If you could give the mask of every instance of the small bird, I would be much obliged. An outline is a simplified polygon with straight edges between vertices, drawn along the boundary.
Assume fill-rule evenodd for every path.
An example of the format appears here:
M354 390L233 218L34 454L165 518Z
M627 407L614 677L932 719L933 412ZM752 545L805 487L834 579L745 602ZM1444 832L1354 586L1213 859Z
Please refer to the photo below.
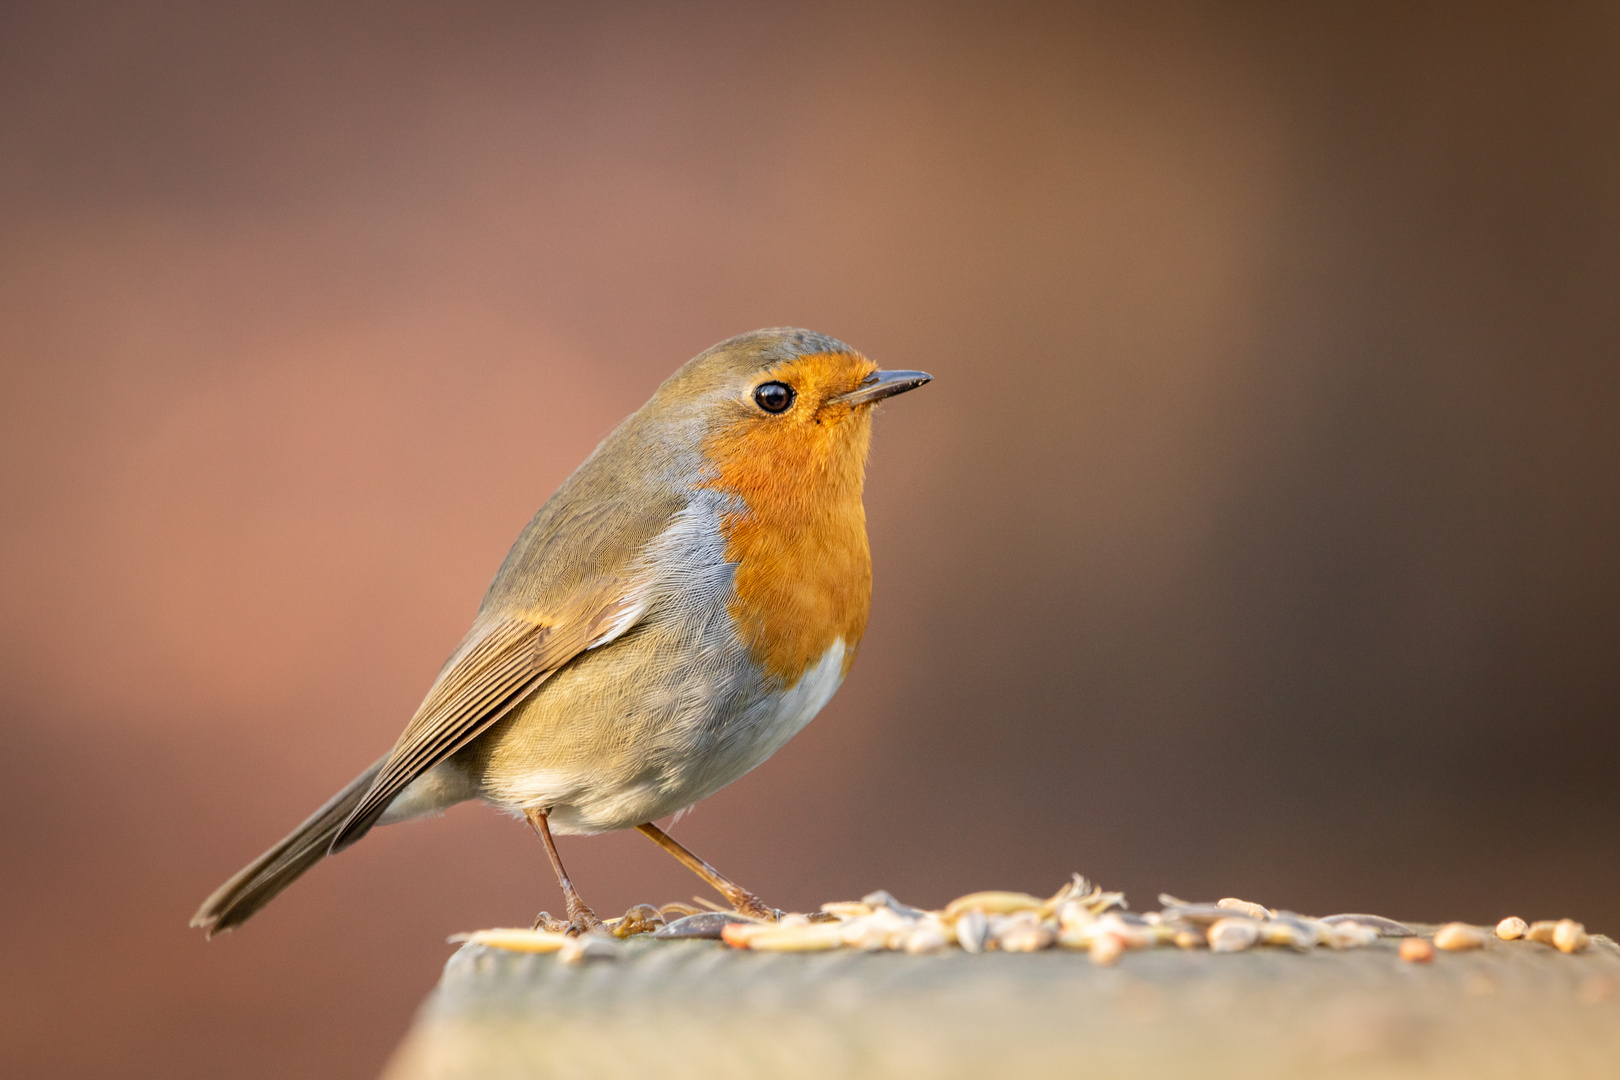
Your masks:
M770 918L775 910L696 856L653 823L707 797L761 764L807 724L829 700L850 670L868 621L871 567L862 495L874 404L932 381L923 371L886 371L836 339L801 329L777 328L731 337L684 364L602 442L529 522L503 561L472 624L392 749L282 840L213 892L190 921L210 937L245 921L317 862L354 844L375 825L398 823L477 797L525 817L539 835L564 895L570 934L600 925L564 870L552 836L637 828L718 890L738 911Z

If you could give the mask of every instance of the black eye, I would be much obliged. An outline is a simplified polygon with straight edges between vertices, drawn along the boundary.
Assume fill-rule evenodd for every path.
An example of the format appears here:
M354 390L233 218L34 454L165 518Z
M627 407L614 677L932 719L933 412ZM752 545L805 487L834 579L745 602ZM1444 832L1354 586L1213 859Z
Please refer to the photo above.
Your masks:
M797 393L789 386L780 382L773 381L762 384L754 391L754 399L760 408L770 413L777 414L784 412L793 404Z

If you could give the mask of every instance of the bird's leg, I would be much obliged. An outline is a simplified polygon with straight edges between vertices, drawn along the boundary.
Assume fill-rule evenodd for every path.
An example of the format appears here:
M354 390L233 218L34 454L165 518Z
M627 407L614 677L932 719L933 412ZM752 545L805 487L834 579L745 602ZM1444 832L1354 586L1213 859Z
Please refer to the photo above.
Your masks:
M730 880L709 864L683 846L654 824L650 822L637 826L638 830L647 836L724 896L739 913L775 921L781 913L766 904L750 891Z
M592 910L581 898L563 866L549 828L546 811L537 809L526 809L524 815L543 841L552 866L564 894L568 919L567 933L577 935L601 926L600 921ZM536 924L537 929L545 919L543 914Z

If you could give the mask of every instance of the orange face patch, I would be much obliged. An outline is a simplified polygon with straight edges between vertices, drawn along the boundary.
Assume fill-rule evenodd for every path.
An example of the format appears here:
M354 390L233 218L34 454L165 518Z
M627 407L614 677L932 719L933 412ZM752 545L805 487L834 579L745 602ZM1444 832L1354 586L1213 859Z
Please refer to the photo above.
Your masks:
M839 637L844 640L846 673L865 630L870 603L871 573L862 494L871 423L870 406L842 406L827 399L855 389L877 366L857 354L823 353L796 358L759 375L750 388L775 380L794 388L794 405L776 416L748 404L706 442L705 451L717 474L707 485L739 496L745 508L722 519L727 559L737 565L731 614L753 657L785 688L793 686Z

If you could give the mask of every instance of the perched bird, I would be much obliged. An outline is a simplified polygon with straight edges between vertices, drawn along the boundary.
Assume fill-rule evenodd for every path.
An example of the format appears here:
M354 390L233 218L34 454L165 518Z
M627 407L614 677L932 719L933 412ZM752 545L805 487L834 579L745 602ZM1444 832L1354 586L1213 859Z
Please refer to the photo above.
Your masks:
M922 371L885 371L838 340L800 329L768 329L725 340L686 363L598 446L525 527L494 578L473 623L392 749L287 836L215 891L191 920L210 936L245 921L318 861L355 843L375 825L396 823L478 797L525 817L541 837L564 894L571 933L599 924L564 871L551 836L638 828L716 888L740 911L769 916L771 908L678 844L652 822L702 800L761 764L809 722L839 688L854 659L869 616L871 570L862 494L874 404L932 380Z

